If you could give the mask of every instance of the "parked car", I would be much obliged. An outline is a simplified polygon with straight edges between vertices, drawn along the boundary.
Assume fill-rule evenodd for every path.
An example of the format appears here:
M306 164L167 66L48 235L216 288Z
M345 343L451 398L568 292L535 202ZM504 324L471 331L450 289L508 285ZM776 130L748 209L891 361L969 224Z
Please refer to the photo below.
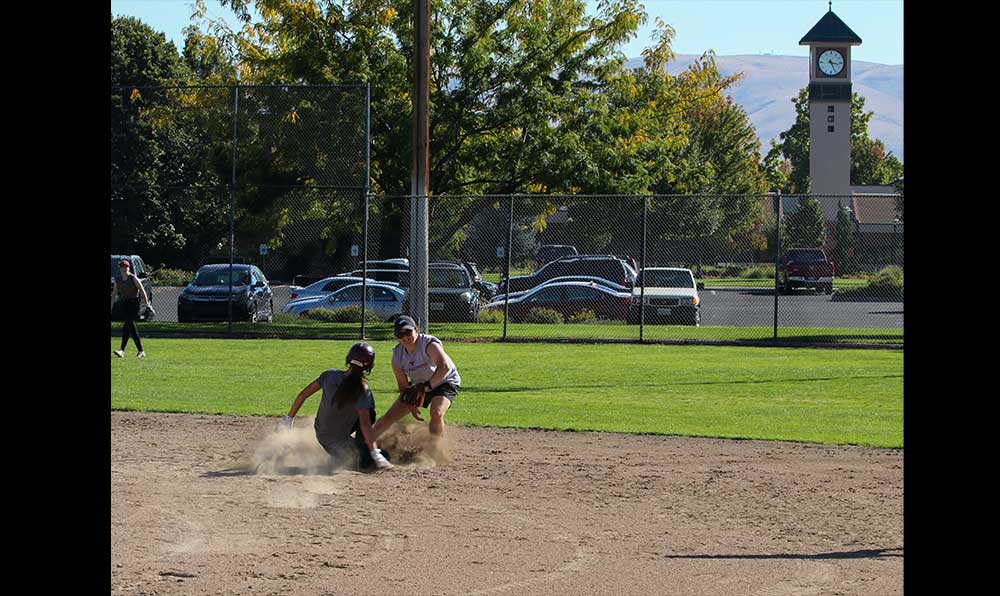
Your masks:
M818 292L832 294L835 271L834 263L828 259L822 248L796 248L787 250L780 264L778 279L778 289L779 293L785 294L797 289L811 288Z
M367 279L373 279L380 282L387 282L394 283L404 288L409 287L409 273L408 269L367 269ZM337 274L335 277L355 277L360 279L364 272L361 268L349 272Z
M625 286L599 277L591 276L560 276L544 282L539 287L553 283L569 281L590 282L600 285L602 285L619 292L631 292L631 286ZM507 295L503 294L497 294L489 301L503 301ZM510 298L515 298L531 290L524 291L514 292L510 293Z
M644 322L649 323L678 324L700 326L700 299L697 285L692 270L685 268L661 267L647 267L639 272L635 287L632 291L633 301L629 314L629 323L639 324L641 313L639 307L640 301L644 309Z
M534 264L536 270L550 262L566 256L570 256L579 254L577 248L571 245L566 245L548 244L540 246L534 260Z
M523 322L533 308L543 308L555 310L565 317L587 310L592 311L599 319L614 320L626 320L632 299L631 291L617 291L601 284L590 282L570 282L544 284L508 301L508 312L511 322ZM494 300L483 308L504 311L504 300Z
M310 274L300 274L294 276L290 285L290 290L300 289L308 286L324 278L324 275Z
M409 259L405 258L389 258L391 259L373 260L366 261L368 269L396 269L409 270Z
M339 289L328 295L314 295L296 299L286 304L282 312L300 316L312 310L322 308L333 310L348 307L362 307L363 284L355 283ZM366 312L372 312L382 319L390 321L404 312L405 291L397 285L377 282L367 283L367 292L365 306Z
M468 272L472 281L472 287L479 291L481 300L487 301L497 294L497 284L485 281L480 272L476 263L467 261L454 261L440 260L438 261L431 261L429 265L442 264L453 264L463 266Z
M114 287L116 282L122 281L118 263L122 260L127 260L130 264L130 270L139 280L146 292L147 296L151 304L153 298L152 287L146 267L143 261L139 255L110 255L111 275L111 283L110 288L112 305L111 312L111 321L122 321L123 317L119 309L115 307ZM152 318L147 309L144 308L140 310L140 320L151 320Z
M194 278L179 295L177 313L179 322L203 321L229 321L230 283L229 264L211 264L200 267ZM273 294L268 282L262 271L256 265L240 264L232 264L232 316L234 321L269 322L273 319Z
M318 295L327 296L340 289L349 285L362 282L363 278L356 276L333 276L324 278L304 287L291 288L290 293L290 300ZM368 277L369 284L378 281Z
M428 307L430 320L436 322L478 322L481 305L481 292L465 265L445 263L430 263L428 267Z
M437 322L477 322L481 304L480 290L474 287L471 276L463 265L445 262L428 263L428 309L431 320ZM372 269L367 271L369 278L397 284L404 290L410 287L410 271L401 269ZM339 276L361 276L361 270L355 270ZM409 312L407 304L403 312Z
M508 280L502 280L498 289L498 293L514 292L531 289L553 278L570 275L582 275L600 277L624 286L634 286L636 271L625 259L610 255L575 255L558 259L547 264L537 271L529 275L517 276L512 277Z

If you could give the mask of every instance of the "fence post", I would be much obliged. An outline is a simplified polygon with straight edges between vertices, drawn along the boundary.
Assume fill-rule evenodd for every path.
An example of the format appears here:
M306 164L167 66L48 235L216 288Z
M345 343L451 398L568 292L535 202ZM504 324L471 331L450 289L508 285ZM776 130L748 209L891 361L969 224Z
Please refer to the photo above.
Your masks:
M646 266L647 246L648 199L648 195L644 195L642 209L641 236L640 291L639 311L640 315L640 342L644 341L644 320L645 306L644 297L645 281L644 270Z
M511 263L511 253L513 224L514 202L514 196L510 194L509 201L508 234L506 245L505 286L504 312L503 335L502 339L506 340L507 336L508 315L509 303L509 295L511 291L510 281Z
M364 197L364 216L362 247L362 298L361 321L361 340L366 339L367 276L368 247L369 239L369 218L370 164L370 81L366 86L366 138L366 173L363 187Z
M775 251L774 296L774 310L773 333L773 339L778 339L778 307L779 285L779 275L781 252L781 226L782 224L781 193L779 189L774 196L774 209L776 222L775 231Z
M235 233L235 196L237 149L238 100L239 96L239 70L237 67L236 76L236 84L234 88L233 140L231 172L231 182L229 212L229 244L230 252L228 276L229 280L229 291L227 304L228 312L227 335L232 335L233 309L233 273Z

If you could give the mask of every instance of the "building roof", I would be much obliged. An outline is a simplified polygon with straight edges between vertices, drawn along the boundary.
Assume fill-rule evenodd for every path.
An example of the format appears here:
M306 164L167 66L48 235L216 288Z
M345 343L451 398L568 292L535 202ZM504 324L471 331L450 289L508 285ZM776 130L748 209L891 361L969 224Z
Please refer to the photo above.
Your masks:
M854 219L860 224L885 224L902 223L897 221L899 215L896 210L895 195L886 196L854 195L851 200Z
M855 33L834 13L831 8L813 27L800 41L798 45L808 45L818 43L846 43L852 45L858 45L862 43L861 38Z

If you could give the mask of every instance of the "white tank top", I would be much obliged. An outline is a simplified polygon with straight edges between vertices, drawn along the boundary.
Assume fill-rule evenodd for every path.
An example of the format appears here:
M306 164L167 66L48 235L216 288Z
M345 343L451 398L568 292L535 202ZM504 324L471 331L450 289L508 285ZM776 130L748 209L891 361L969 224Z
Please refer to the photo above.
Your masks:
M417 337L414 353L408 353L402 344L398 344L394 347L392 360L393 364L403 371L412 382L417 383L428 381L436 371L437 367L427 354L427 348L429 344L435 342L441 344L440 340L436 337L421 333ZM460 386L461 380L453 361L446 355L450 370L444 379L438 384L449 383Z

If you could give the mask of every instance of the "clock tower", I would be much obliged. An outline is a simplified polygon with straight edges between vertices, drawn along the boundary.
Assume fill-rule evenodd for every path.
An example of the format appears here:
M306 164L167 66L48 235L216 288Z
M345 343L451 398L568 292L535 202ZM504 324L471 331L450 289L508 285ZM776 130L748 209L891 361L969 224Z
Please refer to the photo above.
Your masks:
M798 45L808 45L810 49L808 101L810 120L810 192L815 195L850 195L851 135L851 47L862 44L862 40L833 12L831 1L829 10L800 41ZM826 220L836 219L837 197L819 198Z

